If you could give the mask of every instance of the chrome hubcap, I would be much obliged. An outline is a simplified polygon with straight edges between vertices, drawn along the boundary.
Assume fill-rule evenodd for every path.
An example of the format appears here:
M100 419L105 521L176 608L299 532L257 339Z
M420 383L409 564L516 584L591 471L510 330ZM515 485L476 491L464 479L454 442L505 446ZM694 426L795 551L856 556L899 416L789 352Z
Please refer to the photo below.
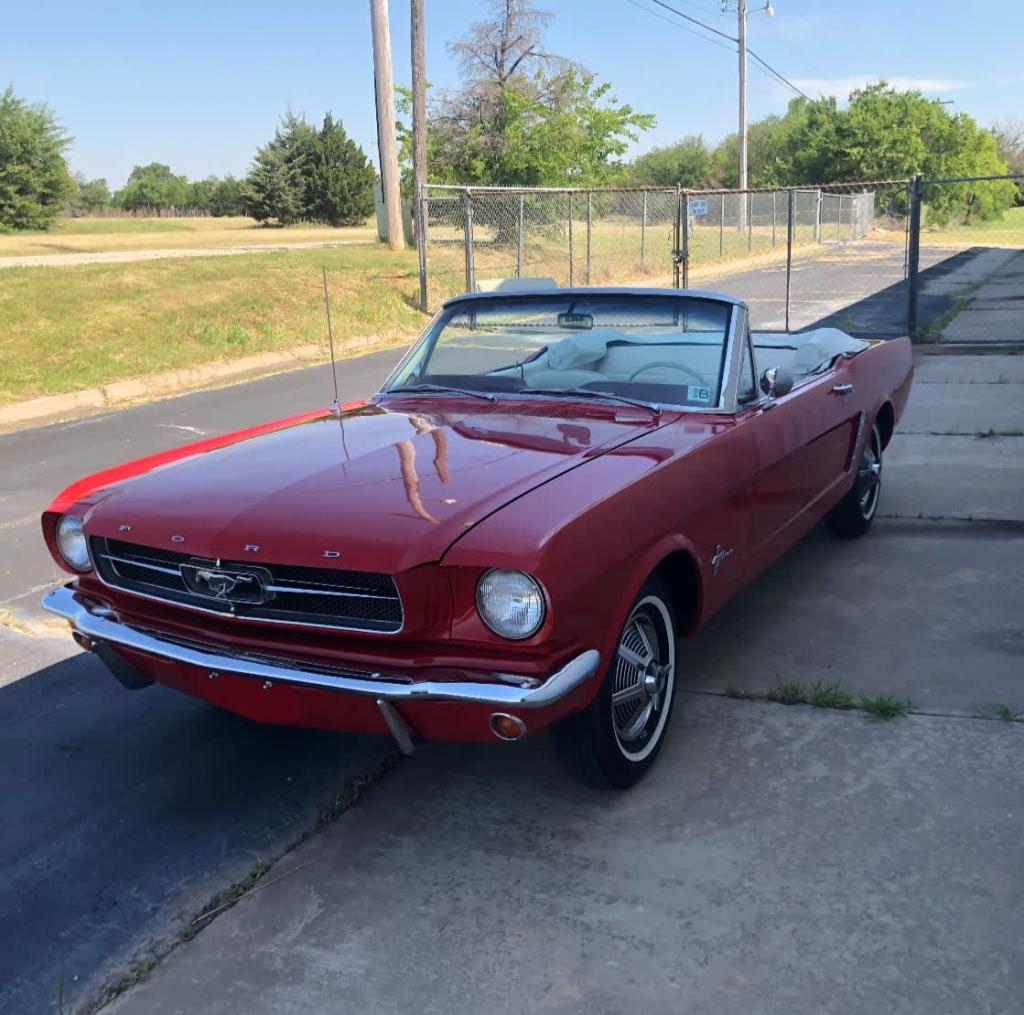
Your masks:
M880 491L881 453L876 434L873 432L865 448L858 474L858 485L860 506L863 517L867 519L872 516L876 508Z
M646 610L638 608L627 623L622 635L616 656L612 697L612 715L616 735L622 744L633 746L651 737L658 724L658 719L666 704L666 691L671 671L670 665L662 659L665 634L660 629L659 619Z

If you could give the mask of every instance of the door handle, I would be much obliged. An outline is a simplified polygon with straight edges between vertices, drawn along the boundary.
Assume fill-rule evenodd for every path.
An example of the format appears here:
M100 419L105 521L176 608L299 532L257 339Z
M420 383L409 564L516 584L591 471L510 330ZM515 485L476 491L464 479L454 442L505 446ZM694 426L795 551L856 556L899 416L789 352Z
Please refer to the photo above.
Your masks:
M832 387L832 393L842 395L852 392L854 386L850 383L843 384L837 384Z

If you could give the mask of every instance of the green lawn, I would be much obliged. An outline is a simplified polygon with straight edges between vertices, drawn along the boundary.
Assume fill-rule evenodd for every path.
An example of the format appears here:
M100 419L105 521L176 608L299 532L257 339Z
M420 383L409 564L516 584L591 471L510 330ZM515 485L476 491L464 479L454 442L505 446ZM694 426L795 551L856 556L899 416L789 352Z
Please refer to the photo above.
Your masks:
M404 343L423 325L424 317L415 307L418 279L414 252L392 254L380 246L342 248L60 267L11 268L0 270L0 404L60 392L67 392L172 368L186 367L314 342L327 346L320 264L329 265L334 325L341 350Z
M371 223L353 227L335 227L305 223L282 228L260 226L249 217L196 217L180 218L158 217L146 218L85 217L58 219L49 230L0 234L0 257L174 248L204 248L305 242L318 243L352 240L375 242L377 228Z

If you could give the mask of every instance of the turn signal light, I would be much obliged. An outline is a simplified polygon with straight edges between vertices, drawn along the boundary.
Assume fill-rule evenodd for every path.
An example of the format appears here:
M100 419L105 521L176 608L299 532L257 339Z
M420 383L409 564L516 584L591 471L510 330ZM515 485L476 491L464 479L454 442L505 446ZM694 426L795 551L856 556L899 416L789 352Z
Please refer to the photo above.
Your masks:
M507 741L515 741L521 739L526 733L526 724L517 717L504 713L493 713L489 720L489 726L493 734L500 739Z

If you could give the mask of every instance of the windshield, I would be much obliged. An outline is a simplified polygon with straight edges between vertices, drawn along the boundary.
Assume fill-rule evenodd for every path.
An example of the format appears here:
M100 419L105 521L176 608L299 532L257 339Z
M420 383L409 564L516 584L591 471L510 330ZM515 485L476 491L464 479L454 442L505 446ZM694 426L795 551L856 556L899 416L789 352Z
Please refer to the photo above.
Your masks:
M499 394L504 392L582 389L668 404L714 407L719 401L731 305L706 298L664 295L550 295L469 300L447 308L388 382L384 390L445 388Z

